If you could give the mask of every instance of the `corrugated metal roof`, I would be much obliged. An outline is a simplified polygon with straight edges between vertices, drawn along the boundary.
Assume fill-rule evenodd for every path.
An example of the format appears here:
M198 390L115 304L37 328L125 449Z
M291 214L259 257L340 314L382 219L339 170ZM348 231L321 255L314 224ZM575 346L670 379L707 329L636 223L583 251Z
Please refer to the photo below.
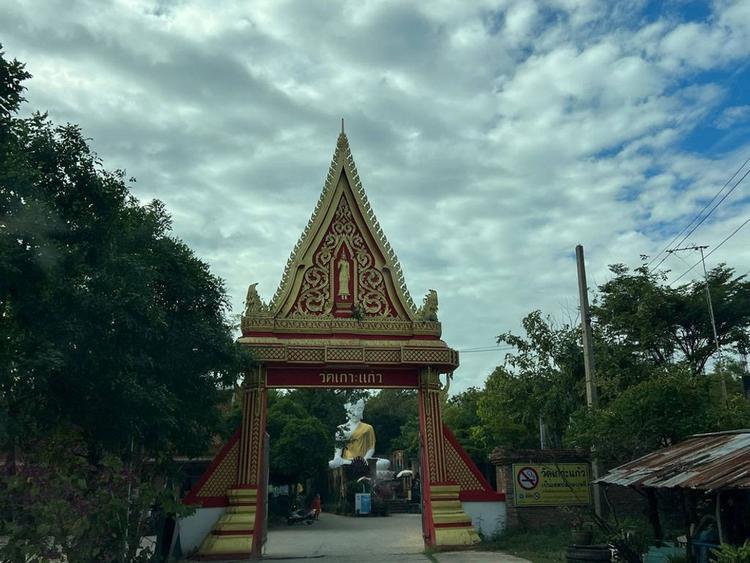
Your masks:
M750 430L738 430L736 431L695 435L680 443L651 453L613 469L596 482L617 485L662 488L686 488L704 490L739 489L750 489Z

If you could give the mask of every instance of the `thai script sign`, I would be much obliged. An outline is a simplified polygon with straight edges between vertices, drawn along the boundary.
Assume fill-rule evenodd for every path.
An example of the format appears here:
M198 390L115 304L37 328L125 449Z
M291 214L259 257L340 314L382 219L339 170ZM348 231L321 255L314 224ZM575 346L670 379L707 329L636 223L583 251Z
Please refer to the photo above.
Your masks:
M320 379L320 383L325 384L337 383L346 384L383 384L383 373L365 372L343 372L339 373L333 372L321 372L319 375Z
M318 368L269 366L267 370L267 387L295 388L299 387L340 388L417 388L417 370L400 368L378 368L360 369L352 368L346 369L338 367L328 366Z
M590 504L589 464L584 463L555 463L551 464L513 464L512 469L514 484L515 505L520 506L542 506L585 505Z

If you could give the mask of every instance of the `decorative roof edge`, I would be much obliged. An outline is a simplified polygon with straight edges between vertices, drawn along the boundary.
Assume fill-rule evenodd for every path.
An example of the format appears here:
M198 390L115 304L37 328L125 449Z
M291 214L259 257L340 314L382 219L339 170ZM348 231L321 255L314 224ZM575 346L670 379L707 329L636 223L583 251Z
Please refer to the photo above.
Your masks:
M342 131L338 137L335 151L326 178L324 187L308 222L306 226L296 243L287 261L279 284L269 304L269 310L273 312L281 305L281 301L291 280L291 272L304 243L323 208L323 204L330 191L335 189L338 178L336 174L339 161L348 167L353 185L353 192L359 199L365 218L373 229L373 233L384 250L395 277L394 281L412 315L417 316L418 310L409 291L397 256L387 239L377 219L364 190L350 148L346 134Z

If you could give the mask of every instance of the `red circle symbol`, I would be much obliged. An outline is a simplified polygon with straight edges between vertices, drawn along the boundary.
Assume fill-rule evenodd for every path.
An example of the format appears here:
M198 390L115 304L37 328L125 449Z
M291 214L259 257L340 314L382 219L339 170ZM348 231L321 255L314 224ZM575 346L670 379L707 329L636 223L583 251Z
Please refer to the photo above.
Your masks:
M539 481L539 477L537 472L534 468L530 467L524 467L519 470L517 477L518 484L525 490L529 490L533 489L537 486Z

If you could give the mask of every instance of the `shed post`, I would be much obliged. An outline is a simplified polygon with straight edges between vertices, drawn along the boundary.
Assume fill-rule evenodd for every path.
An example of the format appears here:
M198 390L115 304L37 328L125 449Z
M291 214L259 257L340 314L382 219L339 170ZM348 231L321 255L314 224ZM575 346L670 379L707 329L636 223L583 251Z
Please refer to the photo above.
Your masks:
M648 501L649 519L652 525L654 532L655 540L663 540L663 531L661 526L658 508L658 499L656 495L656 491L652 488L646 488L646 496Z

